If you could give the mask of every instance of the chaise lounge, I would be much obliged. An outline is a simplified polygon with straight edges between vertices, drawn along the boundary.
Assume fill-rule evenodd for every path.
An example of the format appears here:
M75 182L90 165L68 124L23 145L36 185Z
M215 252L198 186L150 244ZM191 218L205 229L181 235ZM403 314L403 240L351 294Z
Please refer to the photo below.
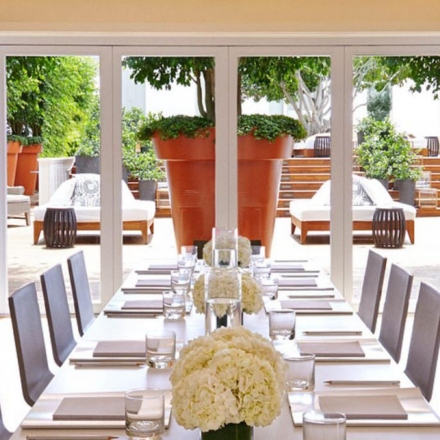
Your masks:
M34 208L34 244L38 243L39 238L44 226L44 218L47 207L73 207L76 215L77 230L92 231L100 231L100 174L77 174L76 176L62 183L57 189L51 197L48 203ZM123 231L140 231L142 235L142 240L144 244L148 243L148 235L154 233L155 202L136 200L125 182L122 180L122 209Z
M416 209L410 205L394 201L381 183L375 179L368 179L353 174L353 231L372 231L372 222L374 213L377 207L403 208L406 222L406 229L411 243L414 244L415 238L415 225ZM305 245L309 231L330 231L330 180L327 180L311 199L299 199L290 201L291 229L291 235L295 233L296 228L300 229L300 243Z

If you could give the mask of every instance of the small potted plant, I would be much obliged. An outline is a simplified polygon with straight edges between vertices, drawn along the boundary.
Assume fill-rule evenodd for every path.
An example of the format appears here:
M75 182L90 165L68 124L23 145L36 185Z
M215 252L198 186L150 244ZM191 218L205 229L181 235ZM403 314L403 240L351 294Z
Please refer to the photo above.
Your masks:
M126 154L124 158L124 162L131 177L138 179L139 187L139 198L142 200L148 200L155 201L156 195L157 182L164 180L165 174L158 161L153 150L150 149L145 152Z

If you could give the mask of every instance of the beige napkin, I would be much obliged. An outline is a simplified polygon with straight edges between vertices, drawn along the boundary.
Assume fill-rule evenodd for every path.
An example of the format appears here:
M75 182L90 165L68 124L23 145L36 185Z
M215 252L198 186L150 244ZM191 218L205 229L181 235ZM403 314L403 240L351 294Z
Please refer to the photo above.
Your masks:
M96 346L93 352L93 357L145 357L145 341L141 340L115 340L111 341L99 341Z
M148 287L155 288L159 287L170 288L171 284L171 280L169 279L153 279L143 278L139 278L136 282L136 287Z
M302 271L304 270L304 266L300 264L279 263L278 263L275 262L271 264L271 270L276 272L277 271Z
M283 278L279 278L278 282L279 286L288 287L292 286L293 287L304 287L317 286L316 279L312 278L291 278L287 279Z
M328 341L326 342L298 342L297 344L299 349L301 353L313 353L319 357L365 357L365 354L359 342L360 341L354 341L338 342Z
M332 396L319 396L319 405L321 409L326 412L341 412L345 414L348 419L407 419L408 415L404 409L397 395L360 395Z
M120 396L104 397L105 396L93 397L83 396L85 397L64 397L53 415L53 420L125 420L124 396Z
M314 300L297 300L294 299L290 300L280 300L281 307L290 309L299 310L332 310L332 306L328 301Z
M151 271L161 271L165 272L178 269L177 264L173 263L175 264L150 264L147 270L148 272Z
M121 306L121 310L152 310L156 312L160 312L163 308L163 303L162 299L153 299L151 300L135 300L127 301Z

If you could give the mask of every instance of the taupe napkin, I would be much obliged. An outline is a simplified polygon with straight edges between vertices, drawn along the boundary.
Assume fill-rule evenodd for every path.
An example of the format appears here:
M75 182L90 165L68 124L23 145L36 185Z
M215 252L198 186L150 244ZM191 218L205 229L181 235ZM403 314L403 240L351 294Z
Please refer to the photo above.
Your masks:
M96 346L93 352L93 357L145 357L145 341L141 340L115 340L111 341L99 341Z
M150 264L147 269L146 272L169 272L172 270L177 270L178 268L177 264L173 263L174 264Z
M133 300L127 301L121 306L121 310L151 310L156 312L160 312L163 308L163 303L162 299L153 299L151 300Z
M271 270L275 272L280 271L302 271L304 270L304 266L300 264L279 263L273 262L271 265Z
M326 342L298 342L297 344L299 349L301 353L314 353L318 357L365 357L365 354L359 342L360 341L354 341L338 342L328 341Z
M104 397L106 396L94 397L85 396L83 397L64 397L53 415L53 420L125 420L125 412L124 397L120 396Z
M321 409L326 412L341 412L345 414L347 419L407 419L408 415L404 409L397 395L358 395L332 396L319 396L319 405Z
M293 299L289 300L280 300L281 307L290 309L299 310L332 310L332 306L328 301L316 300L298 300Z
M317 286L317 284L316 279L312 278L289 278L287 279L283 278L279 278L278 282L279 286L286 287L304 287Z
M161 287L166 288L170 288L171 284L171 280L169 279L153 279L143 278L139 278L136 282L136 287L140 287L147 288L149 287L154 288Z

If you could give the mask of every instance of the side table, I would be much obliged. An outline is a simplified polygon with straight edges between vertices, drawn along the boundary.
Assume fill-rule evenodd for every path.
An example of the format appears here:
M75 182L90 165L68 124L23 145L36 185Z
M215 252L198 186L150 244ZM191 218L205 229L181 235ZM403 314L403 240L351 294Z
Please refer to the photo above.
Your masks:
M403 246L406 232L406 222L404 212L402 208L376 208L373 216L372 225L372 230L375 246L381 248L399 248Z
M64 248L73 247L75 242L77 229L77 224L75 212L73 207L48 207L45 213L43 226L45 242L48 248Z

